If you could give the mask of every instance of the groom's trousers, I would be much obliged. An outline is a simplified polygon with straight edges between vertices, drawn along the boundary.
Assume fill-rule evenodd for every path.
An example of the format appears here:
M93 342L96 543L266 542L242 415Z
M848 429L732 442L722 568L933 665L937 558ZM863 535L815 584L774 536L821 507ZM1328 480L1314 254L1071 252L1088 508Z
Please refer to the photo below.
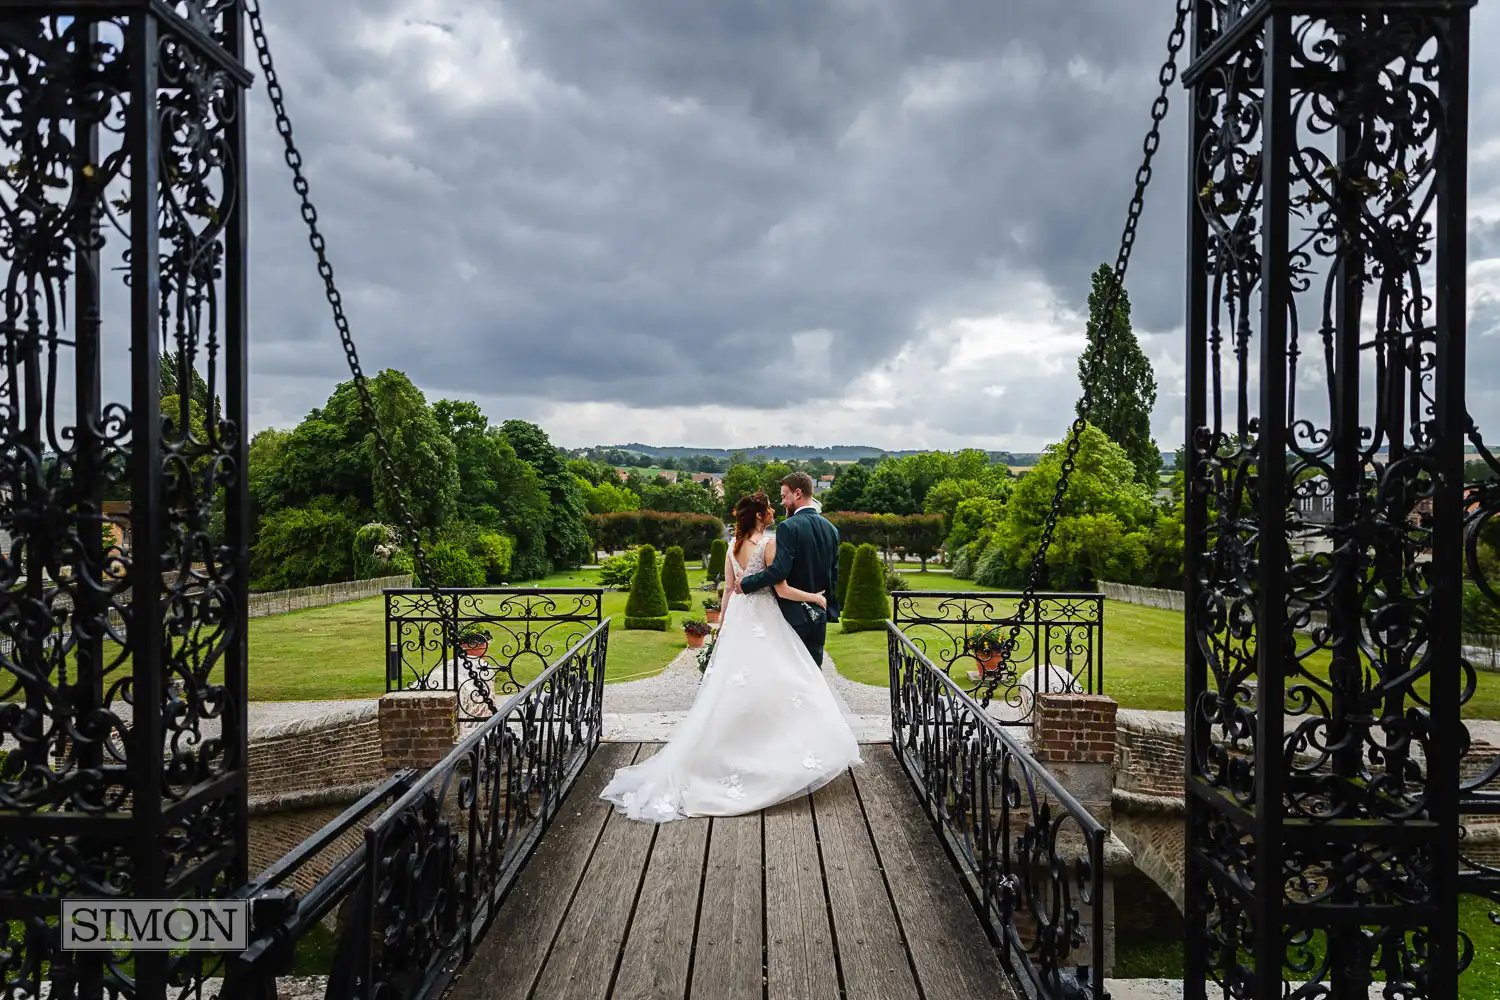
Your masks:
M820 619L819 621L793 626L794 631L807 649L816 665L822 667L827 625L826 620Z

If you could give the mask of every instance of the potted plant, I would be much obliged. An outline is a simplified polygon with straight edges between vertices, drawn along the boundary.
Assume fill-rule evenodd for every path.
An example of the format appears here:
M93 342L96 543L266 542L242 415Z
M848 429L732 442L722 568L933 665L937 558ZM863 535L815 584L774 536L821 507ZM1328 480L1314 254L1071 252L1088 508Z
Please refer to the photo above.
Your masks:
M968 630L965 639L965 647L967 652L975 657L982 675L994 674L1000 670L1003 660L1003 638L1001 626L997 625L986 628Z
M491 632L477 625L470 624L460 627L455 642L465 658L476 659L483 657L487 651L488 645L491 638Z
M711 633L706 642L699 650L697 657L697 664L701 674L706 673L706 669L712 657L712 653L717 639L717 633Z
M685 621L682 628L686 635L689 648L701 648L704 644L706 638L712 631L711 626L706 622L696 619Z
M714 624L720 622L721 612L721 605L719 597L717 595L703 599L702 603L705 613L706 620L710 624Z

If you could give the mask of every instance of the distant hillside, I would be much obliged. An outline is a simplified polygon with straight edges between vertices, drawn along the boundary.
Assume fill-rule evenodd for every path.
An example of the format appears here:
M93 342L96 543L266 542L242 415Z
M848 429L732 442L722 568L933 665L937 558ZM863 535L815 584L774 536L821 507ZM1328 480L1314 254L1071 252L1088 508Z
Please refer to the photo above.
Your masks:
M698 447L663 447L635 442L602 447L607 450L616 450L635 453L653 458L675 458L680 459L702 456L726 460L738 454L749 460L790 461L808 461L820 458L830 462L856 462L861 459L899 457L921 453L923 449L890 451L873 446L837 445L820 447L803 445L766 445L737 449ZM1039 457L1036 453L1014 453L992 450L989 454L994 461L1012 465L1033 465Z

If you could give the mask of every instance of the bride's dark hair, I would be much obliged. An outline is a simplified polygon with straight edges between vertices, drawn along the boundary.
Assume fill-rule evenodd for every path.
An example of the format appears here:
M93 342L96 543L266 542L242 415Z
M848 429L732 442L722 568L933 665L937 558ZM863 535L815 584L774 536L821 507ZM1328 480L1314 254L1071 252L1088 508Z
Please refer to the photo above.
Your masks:
M743 546L759 529L761 518L772 509L770 502L764 493L759 491L741 498L734 509L735 531L734 556L738 559Z

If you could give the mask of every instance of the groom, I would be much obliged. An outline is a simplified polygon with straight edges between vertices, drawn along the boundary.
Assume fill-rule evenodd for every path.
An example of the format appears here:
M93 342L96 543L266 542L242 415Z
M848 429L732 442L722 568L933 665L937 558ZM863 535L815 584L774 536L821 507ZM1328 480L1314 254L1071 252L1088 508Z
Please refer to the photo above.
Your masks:
M828 622L838 622L840 607L837 595L839 551L839 534L836 528L813 507L813 481L806 473L794 472L781 481L781 499L788 516L776 528L776 554L773 563L763 571L745 576L740 582L741 592L752 593L784 581L801 590L825 594L828 600L826 613L815 605L777 598L781 613L807 648L815 663L821 666Z

